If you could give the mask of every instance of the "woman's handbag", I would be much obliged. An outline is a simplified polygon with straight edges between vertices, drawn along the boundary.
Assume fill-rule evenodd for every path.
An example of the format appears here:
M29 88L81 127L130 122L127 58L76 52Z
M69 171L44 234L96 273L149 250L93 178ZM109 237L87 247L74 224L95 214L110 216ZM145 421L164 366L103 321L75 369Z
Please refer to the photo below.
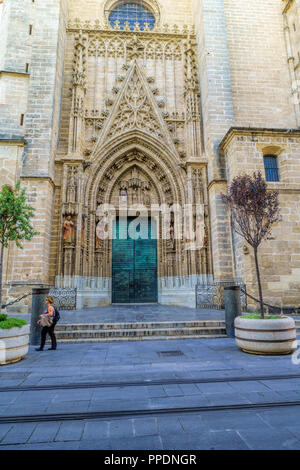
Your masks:
M48 327L52 326L53 321L52 317L48 314L44 314L40 316L40 325L43 327Z

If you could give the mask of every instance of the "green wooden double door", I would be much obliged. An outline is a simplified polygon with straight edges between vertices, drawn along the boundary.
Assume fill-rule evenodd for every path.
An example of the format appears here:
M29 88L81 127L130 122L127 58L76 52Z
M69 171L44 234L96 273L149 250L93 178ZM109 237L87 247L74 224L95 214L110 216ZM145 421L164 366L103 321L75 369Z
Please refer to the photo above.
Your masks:
M157 240L151 238L151 231L156 229L150 219L144 220L143 231L139 226L135 227L137 232L141 229L142 238L135 239L130 237L131 232L128 228L133 220L129 218L125 219L120 218L115 221L115 236L112 243L112 303L148 303L157 302Z

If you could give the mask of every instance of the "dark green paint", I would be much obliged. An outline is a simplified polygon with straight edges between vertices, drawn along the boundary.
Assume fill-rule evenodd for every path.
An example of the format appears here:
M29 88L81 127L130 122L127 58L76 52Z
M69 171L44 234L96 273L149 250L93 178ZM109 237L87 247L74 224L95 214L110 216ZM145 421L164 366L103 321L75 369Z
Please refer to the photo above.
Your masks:
M148 229L148 239L140 239L135 240L128 237L128 227L132 220L128 218L127 222L123 219L117 219L115 226L115 237L112 244L112 303L144 303L157 302L157 239L151 239L151 219L145 222Z

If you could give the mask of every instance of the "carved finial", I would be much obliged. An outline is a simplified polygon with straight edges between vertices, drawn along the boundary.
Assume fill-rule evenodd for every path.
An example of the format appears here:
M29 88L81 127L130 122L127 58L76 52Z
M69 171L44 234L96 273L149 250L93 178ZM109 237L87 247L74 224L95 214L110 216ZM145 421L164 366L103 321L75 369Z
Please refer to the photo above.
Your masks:
M114 29L115 30L119 31L121 29L120 26L120 21L116 20L115 22Z
M125 21L123 29L123 31L131 31L129 22L127 21Z

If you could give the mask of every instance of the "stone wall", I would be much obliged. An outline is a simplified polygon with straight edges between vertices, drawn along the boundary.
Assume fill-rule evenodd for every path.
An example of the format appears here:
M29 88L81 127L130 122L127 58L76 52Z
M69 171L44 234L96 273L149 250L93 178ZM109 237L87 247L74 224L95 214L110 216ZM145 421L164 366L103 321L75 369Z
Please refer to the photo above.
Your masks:
M283 22L284 28L287 57L289 67L290 79L290 90L293 101L296 118L298 127L300 124L300 72L300 6L298 0L284 0L283 4L285 7L283 11Z
M5 292L10 299L30 290L33 285L44 285L49 283L49 269L50 245L52 220L54 161L57 144L59 128L62 76L68 0L35 1L27 0L5 0L4 4L7 13L3 16L6 33L6 44L5 55L2 51L2 65L5 71L0 74L0 84L2 88L0 111L2 143L8 141L9 149L1 151L0 164L4 169L0 177L5 178L7 170L15 173L10 177L15 181L21 177L23 186L27 188L28 200L36 209L33 225L40 233L29 243L25 243L22 251L11 246L6 254L8 261L8 268L4 274ZM11 145L16 141L21 141L25 139L25 147L12 154ZM17 308L28 308L30 300L26 299L24 307L20 304Z
M270 187L279 190L283 222L273 229L277 240L264 243L260 250L264 290L267 302L287 305L299 305L299 281L300 257L299 234L300 137L296 131L287 132L300 124L299 90L300 56L299 42L300 26L299 1L295 0L179 0L145 1L155 11L160 11L157 30L153 34L153 52L145 53L143 48L148 39L139 33L126 35L124 55L120 51L124 45L124 34L110 29L105 15L114 2L109 0L4 0L4 12L1 26L0 67L0 185L8 181L14 183L20 176L27 189L30 202L36 207L35 228L41 233L30 243L26 243L23 252L11 247L6 255L8 262L4 273L6 285L5 292L9 298L17 296L35 285L54 284L57 274L62 275L62 223L66 213L69 166L75 166L78 173L77 227L76 275L93 285L95 275L91 258L93 251L93 234L86 232L90 239L88 247L82 248L79 234L85 217L95 218L96 188L84 194L85 188L94 177L93 172L103 172L103 180L106 184L110 181L105 172L115 174L121 162L107 163L106 171L95 159L110 158L109 153L120 152L126 143L120 140L118 149L109 149L94 142L96 125L99 139L101 126L107 127L106 139L117 110L112 111L128 71L122 68L128 53L134 54L148 84L156 112L154 122L162 136L156 148L141 143L135 133L136 143L128 147L131 152L139 142L138 164L152 170L158 178L157 188L162 192L164 177L159 169L164 153L159 145L166 145L165 181L178 181L172 190L178 201L188 199L187 193L189 168L199 165L203 170L203 195L209 222L207 228L208 255L199 254L193 258L192 269L187 269L182 256L171 254L169 258L176 258L178 279L186 287L202 262L204 275L218 283L240 280L246 283L249 291L257 297L253 257L241 239L231 231L229 216L221 198L232 178L242 172L263 171L263 155L270 152L278 156L280 183L270 183ZM96 41L104 41L109 50L106 57ZM167 51L169 42L179 47L180 52ZM153 154L146 167L144 157L148 151ZM165 102L165 108L157 110L159 100ZM232 126L240 127L223 138ZM83 50L88 39L88 52ZM91 257L85 264L80 259ZM194 85L188 90L187 83ZM157 117L160 112L164 121Z
M296 119L293 104L287 57L287 52L284 35L282 11L284 6L282 1L274 0L266 0L258 2L257 0L242 1L238 0L224 0L225 7L226 25L229 56L234 120L236 126L292 128L296 127Z
M217 178L222 177L223 163L218 153L218 145L226 132L233 125L234 119L232 103L231 82L230 66L227 42L227 37L224 4L224 0L194 0L193 5L194 19L197 37L198 49L198 57L203 123L204 149L206 155L208 159L208 172L209 182Z
M271 153L277 155L280 182L268 182L269 189L278 191L281 211L282 221L275 225L273 231L274 240L264 241L259 248L262 282L266 303L281 306L281 301L285 307L300 306L300 292L299 288L300 270L300 214L299 210L300 196L300 131L296 130L289 133L275 129L251 130L237 128L228 133L221 145L225 151L228 182L241 173L251 173L255 171L261 171L264 176L264 168L263 155ZM235 237L233 244L235 255L235 276L243 278L250 294L258 298L254 260L252 248L248 246L239 238ZM249 304L253 306L253 302L249 299Z

